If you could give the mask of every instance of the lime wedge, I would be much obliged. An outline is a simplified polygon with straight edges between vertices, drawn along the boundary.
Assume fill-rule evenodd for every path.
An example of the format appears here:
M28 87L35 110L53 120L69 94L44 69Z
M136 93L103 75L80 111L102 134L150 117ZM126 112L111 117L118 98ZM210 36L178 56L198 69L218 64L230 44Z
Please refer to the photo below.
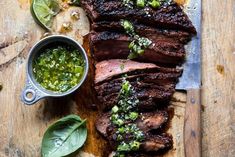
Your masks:
M35 21L40 25L45 28L49 30L51 29L53 22L53 17L59 13L60 9L60 8L59 4L57 0L33 0L31 6L31 10L32 16L33 16Z

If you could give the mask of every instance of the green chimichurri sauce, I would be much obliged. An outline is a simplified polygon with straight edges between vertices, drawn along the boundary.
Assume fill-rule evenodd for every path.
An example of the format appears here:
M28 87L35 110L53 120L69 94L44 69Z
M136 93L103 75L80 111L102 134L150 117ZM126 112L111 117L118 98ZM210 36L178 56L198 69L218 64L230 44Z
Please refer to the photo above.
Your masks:
M121 24L128 35L133 39L129 45L128 47L130 50L130 54L128 55L128 59L132 59L136 58L140 55L143 55L146 48L148 48L152 43L152 41L147 38L143 37L141 37L135 32L133 24L127 20L121 20Z
M137 108L139 101L137 97L135 96L135 92L133 88L129 82L124 79L121 90L119 95L118 102L112 109L111 120L112 124L116 127L117 130L115 134L116 134L116 140L119 144L117 148L115 156L118 157L124 157L127 152L139 150L140 144L144 139L144 135L142 131L139 129L135 123L139 116L139 113L137 112Z
M77 85L80 81L84 73L85 61L80 52L79 51L68 46L58 46L53 48L49 48L45 50L34 60L33 65L33 73L37 82L43 87L48 90L56 92L65 92Z
M123 5L131 9L133 9L135 7L142 8L147 7L151 7L155 9L159 7L165 3L166 2L171 1L169 0L122 0Z

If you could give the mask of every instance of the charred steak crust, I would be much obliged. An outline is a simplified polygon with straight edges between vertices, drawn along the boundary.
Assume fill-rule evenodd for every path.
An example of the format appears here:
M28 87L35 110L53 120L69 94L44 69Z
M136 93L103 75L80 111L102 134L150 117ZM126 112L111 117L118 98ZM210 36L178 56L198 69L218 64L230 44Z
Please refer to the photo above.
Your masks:
M164 38L171 39L180 43L185 44L187 43L191 40L192 36L193 35L185 31L176 30L172 30L160 29L149 26L148 26L134 22L132 22L135 27L135 31L140 35L146 37L150 36L153 37ZM92 30L97 31L95 32L112 31L117 31L123 33L125 33L125 31L123 27L120 22L121 21L97 21L99 22L92 23Z
M179 5L172 0L166 2L158 8L154 9L150 7L129 9L123 5L122 1L112 0L81 0L81 4L90 18L92 30L89 36L90 47L92 48L93 56L98 62L95 66L96 67L95 76L95 88L98 99L101 103L101 108L105 111L97 120L95 125L97 129L109 142L113 149L116 149L118 144L116 130L116 126L112 124L110 118L111 114L110 110L118 101L123 80L122 76L126 74L126 78L129 82L135 91L135 95L139 101L137 109L140 114L138 118L134 122L129 120L124 122L130 124L135 123L145 136L144 140L140 144L138 152L129 152L125 155L129 157L145 157L152 156L162 151L168 150L173 147L172 135L165 133L164 127L169 118L167 111L167 107L171 98L175 91L175 87L179 77L181 76L183 70L176 66L182 64L185 58L186 54L184 47L196 33L195 27ZM125 31L120 22L121 19L130 21L134 26L134 31L139 35L148 39L153 43L144 50L144 54L133 59L137 61L125 60L130 52L128 45L133 40ZM124 141L130 140L127 134Z
M95 58L97 61L101 61L107 59L116 59L114 58L126 59L128 56L130 52L128 46L132 39L127 35L125 33L111 32L106 31L104 32L94 32L90 33L90 42L91 46L93 49L93 54ZM144 54L135 59L140 61L147 62L159 63L172 64L178 64L183 62L185 58L186 52L185 54L184 44L170 38L164 37L158 37L151 35L147 35L150 40L152 41L152 44L146 49Z
M138 127L145 133L148 134L149 131L156 130L160 128L167 122L168 118L168 113L165 111L160 111L156 110L158 111L144 113L140 113L140 117L138 118L136 122ZM111 113L109 112L107 112L100 115L95 124L97 129L104 137L108 137L110 133L111 135L112 133L107 129L111 129L108 127L113 127L110 120ZM114 128L113 128L114 130L116 129Z
M92 22L101 21L118 21L121 19L135 19L139 22L147 25L151 25L155 27L169 29L174 29L183 30L189 32L193 34L197 34L195 28L192 24L192 23L179 5L173 1L171 1L165 5L160 6L158 9L154 9L150 7L147 8L148 12L151 16L147 15L145 9L136 8L132 9L126 8L128 7L123 6L122 1L110 0L82 0L81 3L82 7L83 7L90 18Z

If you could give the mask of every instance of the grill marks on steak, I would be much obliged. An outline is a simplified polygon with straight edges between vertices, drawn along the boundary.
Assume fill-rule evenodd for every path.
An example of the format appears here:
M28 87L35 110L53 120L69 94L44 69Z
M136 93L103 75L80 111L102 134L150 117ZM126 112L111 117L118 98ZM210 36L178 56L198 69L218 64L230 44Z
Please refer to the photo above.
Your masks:
M131 21L133 24L135 28L136 33L142 36L148 37L146 36L151 36L151 38L157 37L160 38L167 38L172 39L178 41L176 42L184 43L184 44L191 40L192 34L189 33L184 31L176 30L172 30L160 29L149 26L144 25L133 21ZM92 30L97 31L95 32L112 31L117 31L123 33L125 33L125 31L123 27L120 22L121 21L97 21L99 22L92 23Z
M158 8L159 9L154 9L150 7L146 7L145 9L138 8L130 9L124 6L123 7L122 1L110 0L82 0L81 3L82 7L83 7L90 18L92 22L101 21L118 21L121 19L135 19L140 23L142 23L146 25L151 25L158 28L174 29L186 31L196 35L196 31L194 27L188 17L183 11L181 7L173 1L169 2L169 4L163 5ZM151 16L146 15L146 10L148 10L148 12Z
M174 89L174 88L169 89L168 91L164 89L164 90L159 89L155 88L157 89L141 89L137 95L137 99L138 98L140 102L139 101L138 109L142 111L145 110L155 109L167 104L170 100L175 90ZM102 105L103 110L107 110L112 108L118 102L118 98L119 92L115 93L113 93L106 96L98 96L99 101L103 104Z
M135 32L141 36L153 38L153 39L157 37L157 38L161 38L163 39L168 38L166 39L171 39L179 43L185 44L189 42L191 40L192 34L189 33L184 31L174 30L170 30L160 29L149 26L148 26L131 21L135 27ZM97 21L99 22L92 23L92 30L97 31L95 32L113 31L117 31L123 33L125 33L125 31L123 27L120 22L121 21Z
M172 136L168 134L164 133L160 135L155 135L149 134L148 137L147 135L145 140L142 144L141 142L140 149L140 151L147 152L147 153L152 152L158 152L159 150L163 150L172 148L173 144Z
M91 46L93 49L93 54L95 58L97 61L101 61L107 59L114 59L116 58L125 59L129 56L130 51L128 47L129 44L132 40L128 35L124 33L110 32L104 31L106 32L94 32L90 33L90 40ZM184 61L185 55L185 51L184 46L185 45L173 39L165 36L155 36L151 35L146 35L146 37L152 41L152 44L146 49L145 50L144 54L136 58L135 60L137 60L145 62L152 62L168 64L178 64Z
M125 155L130 157L151 156L157 152L172 148L173 143L171 135L166 134L164 129L161 129L168 120L168 115L165 110L175 90L175 86L183 70L175 67L183 63L186 54L184 47L196 33L196 30L189 19L187 15L183 12L182 8L173 1L163 5L156 9L150 7L129 9L122 4L122 1L112 0L81 0L81 4L92 21L91 25L93 30L90 34L90 44L95 58L98 63L96 64L95 81L95 88L100 102L105 113L100 116L97 120L96 125L97 130L109 141L112 146L116 149L118 142L117 142L115 133L117 129L110 121L110 109L117 104L119 95L123 80L123 75L127 75L125 79L128 80L134 89L135 95L139 100L138 111L142 112L135 122L140 129L145 133L145 139L141 143L139 152L131 152ZM135 59L136 61L126 60L130 52L128 45L133 40L125 31L120 22L121 19L129 20L134 26L136 33L142 37L145 37L151 40L152 44L145 50L144 54ZM151 63L141 63L135 61L149 62ZM127 136L125 142L131 139ZM130 121L128 123L134 123Z
M137 119L136 123L139 128L145 133L147 133L152 130L156 130L159 129L167 122L168 118L168 113L165 111L155 111L153 112L141 113L139 118ZM98 120L97 118L96 126L97 130L105 137L107 137L113 134L116 130L112 125L110 119L111 114L110 112L106 112L99 116Z
M104 110L108 110L112 108L118 101L119 92L121 88L122 82L123 80L121 76L127 74L126 80L128 80L134 88L136 92L136 95L140 102L139 103L138 107L141 111L159 108L165 106L170 100L172 96L175 91L175 85L178 81L178 77L181 76L182 70L175 68L168 68L160 67L150 63L141 63L129 60L122 60L117 59L113 60L109 60L100 62L96 64L95 87L99 101L101 102L101 108ZM123 68L120 68L122 64Z
M145 140L141 143L140 147L140 151L147 152L156 152L160 150L165 149L172 147L173 142L171 136L167 134L161 133L163 134L154 134L154 130L157 130L162 128L167 121L168 119L168 115L166 111L155 111L153 112L141 113L139 119L137 119L136 123L139 128L144 132L145 136ZM116 147L117 143L116 142L115 136L116 128L111 124L110 117L111 114L108 112L103 114L97 119L96 126L97 130L106 138L108 139L112 146Z

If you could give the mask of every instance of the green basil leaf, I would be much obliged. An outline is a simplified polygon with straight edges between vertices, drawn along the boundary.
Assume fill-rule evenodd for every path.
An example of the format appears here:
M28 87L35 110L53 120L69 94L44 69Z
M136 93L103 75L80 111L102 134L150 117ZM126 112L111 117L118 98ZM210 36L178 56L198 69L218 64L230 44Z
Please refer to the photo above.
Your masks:
M45 133L43 137L41 150L42 156L43 157L59 157L66 156L74 152L80 148L82 147L86 140L87 136L86 120L82 120L79 116L75 115L69 115L59 120L50 126Z

